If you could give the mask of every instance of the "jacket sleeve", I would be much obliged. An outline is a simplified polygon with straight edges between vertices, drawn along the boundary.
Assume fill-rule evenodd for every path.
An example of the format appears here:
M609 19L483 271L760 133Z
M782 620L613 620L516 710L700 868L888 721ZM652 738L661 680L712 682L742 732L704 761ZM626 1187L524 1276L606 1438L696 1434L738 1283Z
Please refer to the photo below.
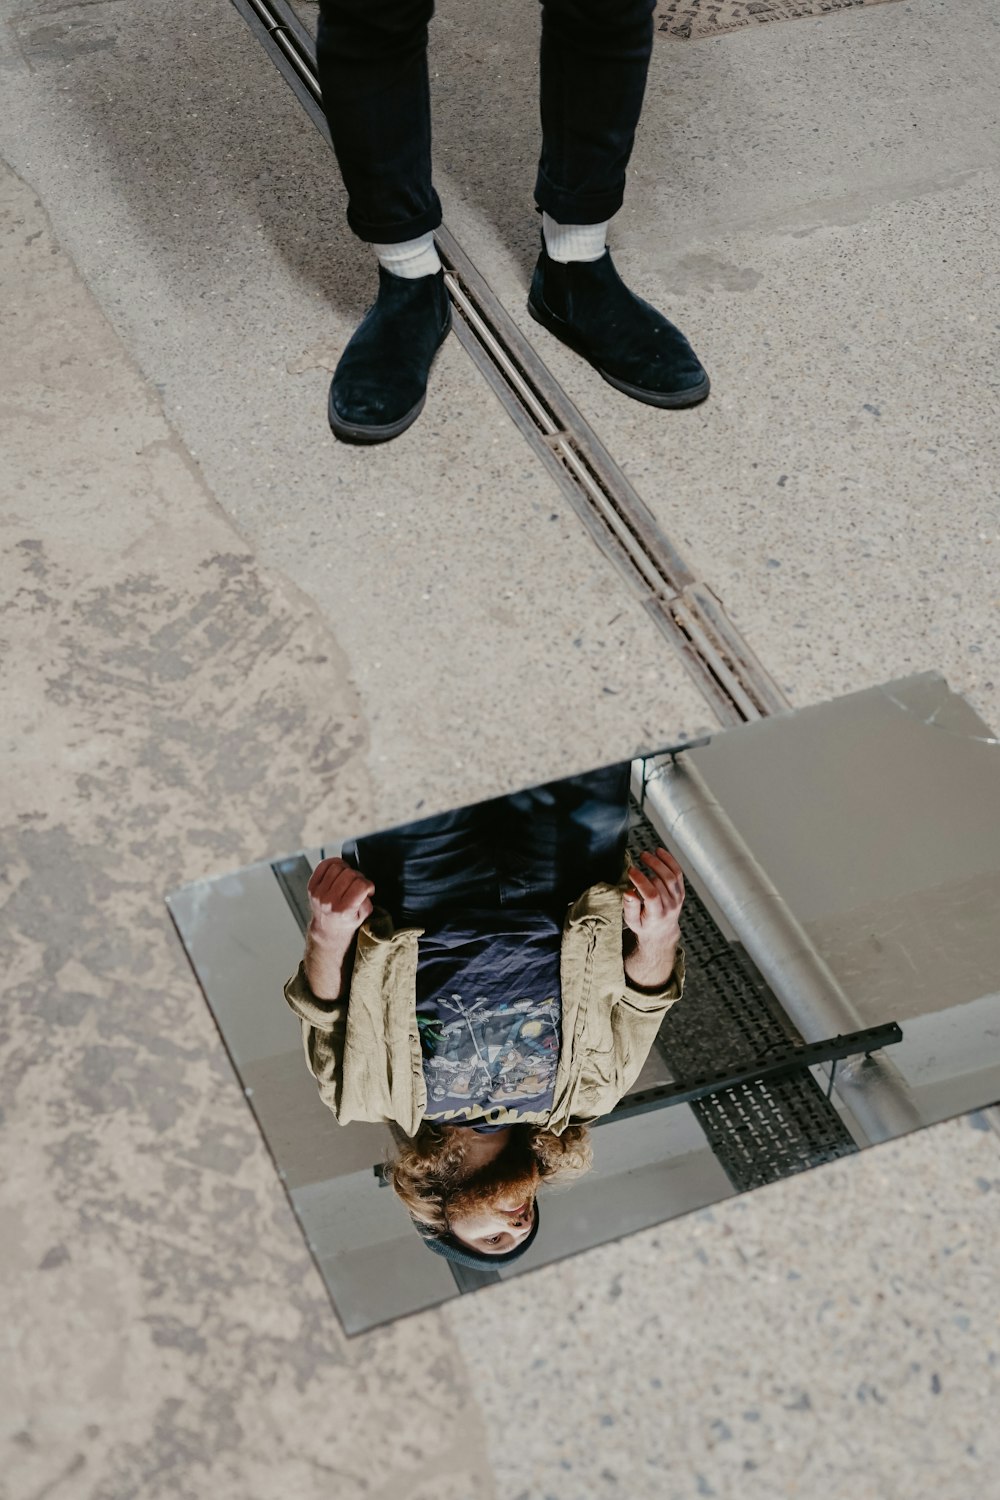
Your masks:
M342 1087L345 1040L348 1008L348 994L335 1001L325 1001L315 996L308 982L303 961L284 987L284 995L287 1003L300 1020L304 1052L309 1070L317 1081L322 1099L338 1118Z
M685 956L683 945L678 945L673 970L666 986L654 991L638 990L626 981L621 995L612 1009L612 1026L616 1067L615 1088L619 1098L628 1093L642 1069L652 1047L664 1015L683 995L685 976Z
M624 969L622 914L623 887L598 884L588 889L569 910L563 941L563 1052L558 1079L563 1086L552 1109L557 1130L568 1121L585 1122L606 1116L635 1083L651 1049L666 1011L682 997L685 973L684 947L678 946L673 971L663 988L643 991L630 983Z
M685 951L682 943L678 943L673 970L666 984L655 989L639 988L633 985L629 980L623 964L624 981L624 996L641 1009L650 1006L659 1007L660 1016L682 997L685 977Z

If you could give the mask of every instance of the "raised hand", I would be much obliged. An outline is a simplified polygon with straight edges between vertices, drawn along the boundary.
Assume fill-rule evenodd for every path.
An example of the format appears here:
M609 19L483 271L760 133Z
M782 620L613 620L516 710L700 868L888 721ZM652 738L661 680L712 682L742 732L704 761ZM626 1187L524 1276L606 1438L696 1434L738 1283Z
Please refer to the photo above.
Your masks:
M634 889L623 896L623 918L640 948L651 947L661 951L676 948L680 938L679 919L685 896L684 880L680 865L668 851L662 848L643 852L640 858L644 867L632 866L627 873Z
M375 888L373 882L337 856L320 861L307 884L311 911L310 937L320 944L346 950L357 930L373 910L372 898Z

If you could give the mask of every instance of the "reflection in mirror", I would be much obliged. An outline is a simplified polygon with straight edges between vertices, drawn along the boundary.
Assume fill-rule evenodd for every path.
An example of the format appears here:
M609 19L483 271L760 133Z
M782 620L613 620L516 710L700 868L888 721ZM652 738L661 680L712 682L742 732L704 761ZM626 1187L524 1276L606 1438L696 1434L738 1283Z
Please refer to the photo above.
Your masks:
M636 1078L667 1009L681 994L684 968L677 952L684 877L665 847L644 851L634 865L627 860L630 765L625 763L518 792L356 840L315 867L307 886L310 914L304 960L284 995L302 1023L305 1053L323 1099L341 1121L382 1120L395 1127L399 1142L384 1173L431 1249L455 1263L481 1268L510 1264L525 1254L539 1231L539 1184L571 1181L591 1166L587 1124L609 1113Z
M1000 748L990 730L938 676L926 675L722 733L699 743L539 785L397 827L352 836L174 892L168 904L341 1318L352 1333L1000 1098L1000 928Z

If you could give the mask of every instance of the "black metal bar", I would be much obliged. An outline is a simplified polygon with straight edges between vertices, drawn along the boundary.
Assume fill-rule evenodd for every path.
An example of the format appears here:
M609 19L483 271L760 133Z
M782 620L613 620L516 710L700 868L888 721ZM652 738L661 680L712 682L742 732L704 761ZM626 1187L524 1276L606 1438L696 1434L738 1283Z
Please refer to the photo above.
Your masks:
M730 1088L788 1076L824 1062L833 1062L851 1056L870 1053L901 1041L904 1033L896 1022L888 1022L868 1029L778 1051L769 1056L741 1066L738 1070L660 1085L628 1096L619 1103L611 1113L595 1123L599 1124L631 1117L657 1109L695 1101Z
M311 66L315 72L315 55L316 39L289 0L269 0L270 7L280 25L291 33L303 55L309 60Z

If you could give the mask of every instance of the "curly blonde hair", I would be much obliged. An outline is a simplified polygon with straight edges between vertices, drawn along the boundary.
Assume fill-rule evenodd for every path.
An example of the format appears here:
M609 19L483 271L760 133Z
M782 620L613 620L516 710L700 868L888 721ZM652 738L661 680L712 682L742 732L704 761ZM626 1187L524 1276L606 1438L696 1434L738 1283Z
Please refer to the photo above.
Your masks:
M450 1195L462 1182L468 1128L423 1121L413 1139L397 1135L397 1153L386 1160L383 1168L384 1176L415 1221L437 1237L448 1233L447 1203ZM541 1126L515 1124L511 1130L524 1134L527 1146L537 1162L540 1182L567 1185L590 1170L593 1158L589 1129L583 1125L569 1125L560 1135Z

